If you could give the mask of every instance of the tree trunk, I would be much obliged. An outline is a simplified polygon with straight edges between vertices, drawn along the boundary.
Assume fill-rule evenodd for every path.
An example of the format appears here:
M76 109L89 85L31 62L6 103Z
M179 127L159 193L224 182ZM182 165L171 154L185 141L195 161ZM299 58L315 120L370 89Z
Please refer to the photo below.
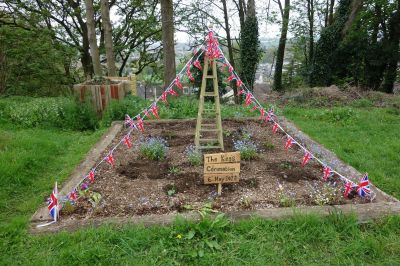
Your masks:
M396 80L397 72L397 67L399 59L400 29L400 5L397 11L391 15L389 23L389 27L388 54L387 67L386 72L384 77L383 90L387 93L393 93L393 87Z
M111 22L110 20L109 5L108 0L101 0L101 9L102 23L104 31L104 40L106 55L107 61L108 75L111 76L116 76L116 70L114 53L113 49L112 28Z
M87 21L88 35L90 50L93 66L95 76L99 76L98 77L102 76L100 61L99 51L97 43L95 28L93 1L94 0L85 0L86 8L86 15Z
M228 51L230 64L231 64L233 68L235 68L234 57L233 53L232 42L230 34L229 20L228 15L227 9L226 0L221 0L223 7L224 14L225 28L227 40ZM239 104L239 98L237 94L237 88L235 82L231 81L231 86L234 92L234 95L235 103Z
M247 11L246 15L249 17L254 17L256 16L255 7L255 1L253 0L248 0L247 7Z
M328 26L332 24L333 22L333 18L334 10L335 0L330 0L329 11L328 22Z
M285 0L285 4L284 11L282 19L282 27L277 54L275 71L274 76L274 90L279 91L283 91L282 82L282 73L284 58L285 48L287 35L289 20L290 4L290 0Z
M346 36L347 33L350 29L353 24L353 23L357 16L360 11L363 4L363 0L352 0L351 5L351 10L347 20L341 33L343 35L341 36ZM332 20L333 22L333 19Z
M242 30L244 23L245 19L244 4L244 0L239 0L239 10L238 10L240 21L240 27Z
M311 66L312 64L313 57L314 51L314 35L313 37L314 31L313 33L314 25L314 0L307 0L307 11L309 23L309 49L308 62L308 66Z
M164 66L164 83L165 87L169 85L172 80L176 77L175 53L174 48L174 23L173 4L172 0L161 0L161 7L162 29L163 56Z

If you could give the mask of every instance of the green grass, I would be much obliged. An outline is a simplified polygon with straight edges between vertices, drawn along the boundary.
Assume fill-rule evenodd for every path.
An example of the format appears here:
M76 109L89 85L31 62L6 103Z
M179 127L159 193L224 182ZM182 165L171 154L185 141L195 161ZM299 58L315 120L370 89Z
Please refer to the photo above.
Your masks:
M343 160L362 172L368 172L371 181L384 191L396 197L400 196L400 127L400 116L397 109L387 108L358 108L336 107L331 109L301 108L291 107L285 109L284 113L286 117L294 121L299 128L329 149L335 152L339 158Z
M98 228L89 228L70 233L65 232L35 236L28 234L29 219L51 191L55 180L62 182L99 138L104 130L93 132L64 131L52 128L15 128L12 124L0 123L0 265L57 265L62 264L75 265L79 264L166 265L182 264L207 265L233 265L300 264L305 265L338 264L371 264L394 265L400 263L400 217L391 217L367 224L358 224L353 216L332 215L328 217L300 216L282 221L272 221L256 219L220 225L206 220L196 224L180 221L171 226L146 228L136 225L127 225L119 227L105 225ZM377 185L395 195L400 193L398 186L399 158L399 116L393 109L364 109L360 108L346 109L301 109L292 107L285 110L285 114L310 135L338 153L340 157L362 171L368 171Z

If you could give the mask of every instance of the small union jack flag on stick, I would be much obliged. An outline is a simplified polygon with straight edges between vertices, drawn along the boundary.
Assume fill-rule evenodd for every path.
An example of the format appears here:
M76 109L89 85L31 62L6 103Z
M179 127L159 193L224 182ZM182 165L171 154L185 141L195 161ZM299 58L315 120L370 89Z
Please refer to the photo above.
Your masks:
M285 150L288 150L293 145L294 141L292 137L288 136L287 139L286 143L285 144Z
M114 158L112 152L111 152L106 156L105 160L113 167L115 166Z
M357 188L357 185L350 181L348 181L345 183L344 190L344 197L348 198L349 194L355 189Z
M89 178L90 183L93 183L95 179L95 169L92 169L87 176L88 180Z
M303 157L303 159L301 165L303 168L312 158L312 157L311 153L310 153L306 151Z
M68 195L68 199L74 203L77 201L78 195L76 188L73 188L75 189L71 191Z
M332 169L328 166L325 166L323 170L323 178L326 182L327 181L329 177L330 177L332 173Z
M57 181L53 190L49 200L48 208L50 216L52 217L54 222L56 222L58 217L59 212L58 195Z
M370 196L371 192L369 179L368 178L368 173L366 173L360 181L360 182L357 187L357 191L358 195L364 198L365 197Z

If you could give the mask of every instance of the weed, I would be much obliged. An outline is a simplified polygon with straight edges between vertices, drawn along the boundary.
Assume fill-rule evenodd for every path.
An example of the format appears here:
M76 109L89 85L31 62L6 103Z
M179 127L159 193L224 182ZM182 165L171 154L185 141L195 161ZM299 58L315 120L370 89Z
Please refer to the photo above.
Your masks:
M284 187L280 184L278 186L278 192L279 202L281 207L292 207L296 205L295 199L294 198L294 194L289 192L285 191Z
M269 151L274 149L275 148L274 144L273 144L270 142L267 141L263 143L263 146L265 150Z
M180 172L180 168L176 166L171 166L168 170L170 174L178 174Z
M142 156L148 159L153 160L164 160L166 156L168 150L167 143L165 140L159 137L151 137L144 139L140 140L139 145L139 151Z

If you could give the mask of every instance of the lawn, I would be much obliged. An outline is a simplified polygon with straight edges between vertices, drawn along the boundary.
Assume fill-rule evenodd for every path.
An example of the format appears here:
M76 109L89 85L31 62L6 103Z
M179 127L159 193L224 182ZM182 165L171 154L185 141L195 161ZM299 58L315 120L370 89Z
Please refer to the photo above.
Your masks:
M400 217L391 217L369 224L357 224L355 217L335 215L325 218L299 216L285 221L271 221L254 219L233 224L222 218L215 221L205 220L197 224L180 221L171 226L146 228L135 225L126 225L121 227L105 226L80 230L73 233L64 232L50 235L32 236L27 233L29 218L49 194L55 180L62 182L105 130L83 132L40 127L32 128L17 127L2 121L0 130L0 264L32 264L36 265L75 264L128 264L132 265L167 264L231 264L235 265L250 264L262 265L269 264L375 264L392 265L400 263ZM337 153L339 157L362 171L369 171L373 183L393 195L400 195L398 175L400 146L398 140L400 129L400 118L396 110L385 108L346 108L320 109L291 107L284 110L285 115L296 122L302 130Z

